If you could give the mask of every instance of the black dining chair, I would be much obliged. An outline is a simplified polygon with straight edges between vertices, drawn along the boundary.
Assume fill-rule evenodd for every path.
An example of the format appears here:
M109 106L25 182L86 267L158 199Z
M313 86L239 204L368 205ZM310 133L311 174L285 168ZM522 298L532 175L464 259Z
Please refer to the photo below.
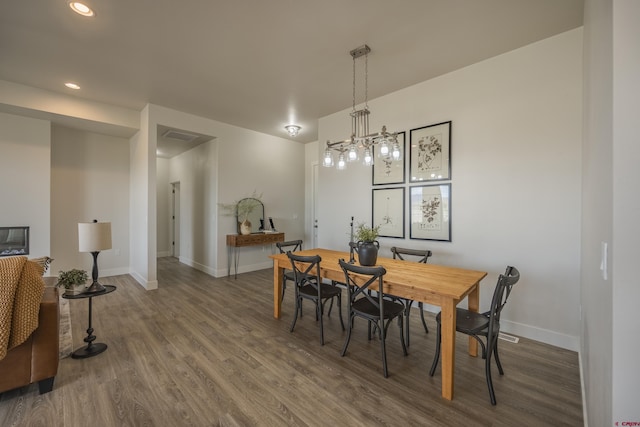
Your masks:
M378 333L380 339L384 378L388 377L388 373L385 342L388 327L394 318L399 318L400 337L404 355L408 355L404 340L403 325L403 315L405 308L403 304L396 302L385 297L383 285L383 276L387 273L383 266L367 267L351 264L341 259L339 263L345 275L345 281L348 293L348 316L347 336L340 356L345 356L350 340L355 317L360 317L368 321L368 339L371 340L371 324ZM374 296L371 287L373 285L378 287Z
M324 346L324 326L323 322L324 306L327 300L337 299L337 303L342 330L346 329L345 328L342 315L341 303L342 289L333 285L323 282L320 276L320 267L321 257L317 255L313 256L304 256L296 255L288 251L286 254L291 261L294 278L295 288L295 311L293 320L290 329L290 333L294 330L298 317L302 317L302 304L303 300L310 300L315 304L316 320L319 321L320 329L320 343Z
M292 240L290 241L276 242L276 247L279 249L280 253L284 254L289 251L296 252L302 250L303 240ZM293 281L295 280L293 270L283 270L283 282L281 300L283 300L286 289L286 285L288 280Z
M430 250L422 249L413 249L396 247L392 247L391 251L394 259L405 260L406 256L408 261L409 257L413 257L412 260L419 263L428 263L428 258L432 256L432 252ZM414 301L409 299L397 297L395 297L405 305L405 315L406 325L405 329L406 337L406 345L410 347L410 312ZM422 323L426 334L429 333L428 327L424 315L424 305L422 301L418 303Z
M505 375L498 354L498 338L500 330L500 316L509 296L513 286L519 281L520 273L515 267L508 266L504 274L499 275L492 299L490 310L483 313L479 313L460 308L456 309L456 331L471 336L480 343L482 350L482 356L485 361L485 375L492 405L496 405L496 401L491 374L491 357L495 359L500 375ZM436 316L437 328L437 334L436 349L433 362L429 374L433 376L439 360L441 339L441 312ZM484 337L484 341L479 337Z

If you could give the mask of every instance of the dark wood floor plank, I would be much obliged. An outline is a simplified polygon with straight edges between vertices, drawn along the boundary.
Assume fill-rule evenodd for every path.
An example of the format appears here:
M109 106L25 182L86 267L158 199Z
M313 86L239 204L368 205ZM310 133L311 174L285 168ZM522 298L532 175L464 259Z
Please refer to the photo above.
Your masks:
M499 405L491 406L484 377L484 360L466 355L467 336L457 336L455 400L442 400L440 371L432 378L428 374L435 346L435 322L432 313L426 313L432 332L425 335L416 309L411 316L412 337L408 357L403 355L395 322L390 328L386 344L390 377L383 378L378 339L367 340L365 322L357 322L346 357L339 356L346 334L341 328L335 306L330 318L325 317L325 346L319 345L319 331L312 305L308 303L292 334L289 330L293 312L293 287L289 287L283 303L283 316L278 321L272 317L272 270L239 274L237 279L212 277L177 262L175 258L161 258L158 263L159 290L145 291L128 275L104 278L101 282L118 286L117 292L93 299L93 325L98 342L108 343L109 349L99 356L81 360L62 358L53 391L40 397L36 384L0 394L0 426L231 426L406 426L410 425L441 426L467 425L490 426L579 426L583 424L577 353L525 339L516 344L500 341L500 353L506 375L500 376L494 366L494 384ZM88 316L86 299L70 302L75 349L84 345Z

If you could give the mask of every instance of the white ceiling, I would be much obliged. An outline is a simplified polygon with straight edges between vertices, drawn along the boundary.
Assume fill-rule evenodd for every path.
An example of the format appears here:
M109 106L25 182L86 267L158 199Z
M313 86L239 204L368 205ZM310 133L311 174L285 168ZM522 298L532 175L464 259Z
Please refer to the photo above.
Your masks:
M296 141L307 142L317 140L317 119L352 106L352 61L349 51L366 43L373 49L369 57L369 100L582 25L584 0L239 0L231 1L209 0L178 1L174 0L86 1L97 13L92 19L72 13L65 0L5 0L0 3L0 80L17 83L138 110L151 103L277 136L288 137L283 126L292 123L303 127ZM65 81L74 81L83 88L73 92L62 85ZM362 73L358 72L358 87L362 88ZM363 93L359 91L357 103L363 100Z

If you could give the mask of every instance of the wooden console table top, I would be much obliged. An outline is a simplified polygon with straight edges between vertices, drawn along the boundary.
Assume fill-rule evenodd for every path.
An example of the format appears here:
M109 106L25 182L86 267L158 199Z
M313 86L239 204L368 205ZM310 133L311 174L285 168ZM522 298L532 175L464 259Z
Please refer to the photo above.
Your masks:
M254 246L280 242L284 241L284 232L276 232L274 233L255 233L247 235L237 234L230 234L226 236L226 242L227 246L236 247Z

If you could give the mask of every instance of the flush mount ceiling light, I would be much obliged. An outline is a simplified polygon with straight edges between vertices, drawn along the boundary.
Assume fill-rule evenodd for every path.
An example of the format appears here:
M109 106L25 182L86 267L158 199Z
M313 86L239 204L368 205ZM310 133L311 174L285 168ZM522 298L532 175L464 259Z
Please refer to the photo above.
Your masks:
M298 134L301 129L301 127L296 125L286 125L285 128L289 134L290 137L294 137L298 135Z
M75 90L79 90L80 88L80 86L76 84L71 82L64 83L66 87Z
M89 7L83 3L79 2L70 2L69 5L72 10L77 13L83 16L90 17L95 16L95 14L93 10Z
M362 151L362 157L364 165L373 165L374 146L378 146L378 156L393 161L402 161L402 155L401 148L397 139L398 133L389 133L383 125L380 133L369 134L369 116L370 112L368 108L368 54L372 51L368 45L364 45L350 51L353 62L353 100L351 116L352 122L352 133L349 139L333 142L327 140L323 161L323 166L330 167L334 165L333 155L332 151L339 152L336 167L341 170L346 168L346 163L356 161L361 157L360 151ZM363 56L365 60L365 91L364 108L356 111L356 59Z

